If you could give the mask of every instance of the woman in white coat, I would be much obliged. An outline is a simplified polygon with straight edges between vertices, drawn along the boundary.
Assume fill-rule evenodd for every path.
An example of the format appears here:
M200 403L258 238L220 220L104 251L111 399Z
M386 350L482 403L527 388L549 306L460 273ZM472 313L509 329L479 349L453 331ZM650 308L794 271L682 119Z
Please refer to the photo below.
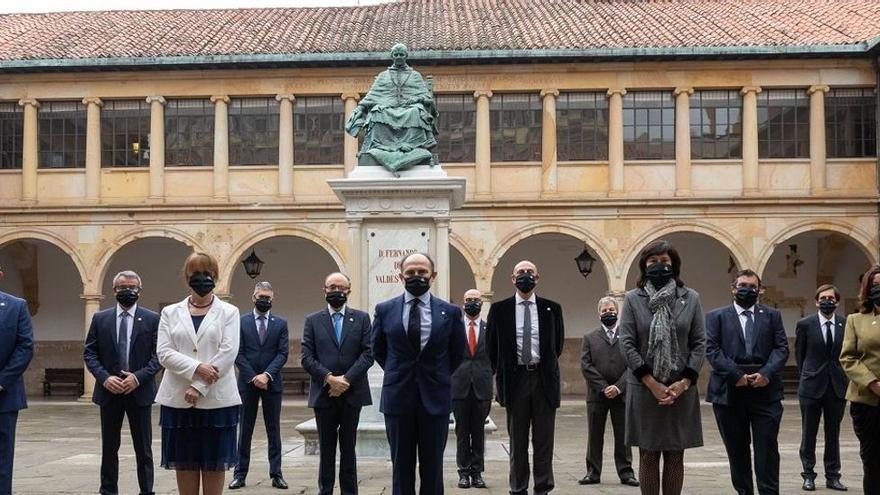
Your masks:
M238 309L215 296L213 292L219 266L214 258L204 253L193 253L186 260L183 272L190 288L190 295L180 302L165 307L162 311L158 333L157 356L165 371L156 399L160 406L160 425L162 429L161 467L176 470L178 488L180 495L199 495L200 486L204 495L221 494L225 483L225 471L234 466L237 458L236 432L241 402L233 367L239 348L240 322Z

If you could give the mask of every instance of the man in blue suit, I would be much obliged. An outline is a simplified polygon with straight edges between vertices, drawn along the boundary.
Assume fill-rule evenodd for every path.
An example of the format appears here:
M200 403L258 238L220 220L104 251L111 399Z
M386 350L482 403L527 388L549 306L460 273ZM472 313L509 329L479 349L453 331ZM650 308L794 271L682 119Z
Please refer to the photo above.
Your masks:
M420 495L441 495L444 491L442 474L443 454L447 440L449 415L452 409L451 376L462 360L466 343L461 308L430 295L429 289L436 276L433 260L426 254L415 253L402 258L400 265L400 277L406 289L402 295L376 305L372 329L372 348L375 359L385 371L379 410L384 414L393 467L392 495L415 495L415 459L419 459Z
M308 405L314 409L318 433L320 454L319 469L319 495L332 495L334 487L337 440L339 447L339 480L342 495L354 495L358 494L355 446L360 413L363 406L372 404L367 373L373 361L370 345L370 320L367 313L348 307L347 302L351 289L351 280L344 274L335 271L325 278L323 292L328 306L306 317L303 334L301 365L311 375Z
M102 458L100 472L100 495L118 495L119 460L118 455L123 420L127 415L136 457L138 482L141 495L153 494L154 464L152 454L151 407L156 396L155 376L160 367L156 353L159 315L136 304L143 287L139 275L132 271L121 271L113 278L113 289L117 305L93 314L83 353L85 364L97 381L92 400L100 407L102 446Z
M24 386L23 375L33 356L33 334L29 311L25 300L0 291L0 495L10 495L12 491L12 481L15 435L18 411L27 407ZM0 281L3 277L2 267L0 268Z
M239 457L229 489L238 489L244 487L249 468L251 444L259 404L262 400L262 408L268 443L269 474L273 488L288 489L281 470L281 442L280 423L283 387L281 371L288 359L289 349L289 336L287 320L270 312L275 294L269 282L264 281L256 284L253 294L254 310L241 316L239 352L236 361L238 372L238 387L242 402L239 436Z
M732 483L737 494L754 495L754 484L752 478L751 442L754 438L754 469L759 495L779 494L779 473L780 459L777 440L783 409L783 386L781 372L789 354L788 344L780 312L757 303L761 285L760 277L753 271L747 269L738 272L732 285L734 304L713 310L706 315L706 356L713 369L709 381L706 400L712 404L718 426L729 457Z

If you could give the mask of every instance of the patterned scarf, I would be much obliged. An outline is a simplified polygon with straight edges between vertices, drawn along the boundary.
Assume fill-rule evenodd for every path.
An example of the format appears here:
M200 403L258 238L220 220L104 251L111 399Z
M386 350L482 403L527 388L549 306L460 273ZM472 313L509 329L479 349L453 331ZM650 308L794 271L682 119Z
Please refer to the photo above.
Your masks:
M647 357L652 360L653 374L659 381L664 382L668 381L671 375L678 367L678 346L672 314L672 309L676 296L676 283L673 278L663 287L659 291L655 289L652 282L648 281L644 287L649 297L649 308L653 315L650 326Z

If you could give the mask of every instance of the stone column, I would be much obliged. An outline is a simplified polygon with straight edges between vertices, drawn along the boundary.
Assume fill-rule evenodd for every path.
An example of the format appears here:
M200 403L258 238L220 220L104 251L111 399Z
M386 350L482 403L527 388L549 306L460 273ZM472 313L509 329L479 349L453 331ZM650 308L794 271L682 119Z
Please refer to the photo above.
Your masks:
M19 105L23 107L23 143L22 166L21 200L25 203L32 203L36 202L37 196L38 142L38 109L40 105L36 99L30 98L26 98L19 101Z
M85 163L85 176L86 184L85 199L89 202L96 202L100 200L101 176L101 129L100 114L103 103L100 98L94 97L87 97L82 100L83 104L87 106L87 125L86 140Z
M366 311L368 310L366 306L368 288L364 281L362 274L361 262L363 246L362 237L363 220L359 218L347 218L348 242L348 265L346 275L350 277L352 291L349 297L349 303L352 307Z
M436 251L435 255L437 267L436 285L434 294L443 299L449 300L450 296L450 281L449 274L450 270L449 223L449 217L435 217L436 233Z
M279 149L278 192L279 196L284 199L289 200L293 200L293 162L294 152L293 129L293 105L295 101L295 96L291 94L278 94L275 99L280 102L279 123Z
M224 95L215 95L210 98L210 101L215 104L214 127L214 144L213 163L214 191L213 196L215 200L228 200L229 194L229 176L228 172L229 162L228 139L228 104L230 100L228 96Z
M759 191L759 173L758 166L759 156L757 110L757 96L763 89L757 86L750 86L741 88L741 94L743 98L743 120L742 124L743 134L743 160L742 171L743 195L757 195Z
M608 159L609 163L609 188L608 195L612 197L624 196L624 153L623 130L623 97L627 91L622 88L611 88L606 92L609 99Z
M813 85L806 91L810 98L810 131L809 135L810 143L810 190L812 195L820 195L826 193L826 140L824 96L831 89L826 85Z
M691 179L691 158L689 108L689 96L695 91L690 87L680 87L673 90L676 99L675 128L675 146L676 168L675 196L683 197L692 196Z
M161 96L151 96L146 98L146 102L150 104L150 113L151 117L150 124L149 149L150 153L149 162L149 176L150 182L149 195L149 199L153 201L159 201L164 199L164 189L165 145L164 132L165 128L164 121L164 107L167 101Z
M345 175L348 176L354 169L357 165L358 142L358 138L350 135L344 132L344 161ZM353 112L360 97L359 93L343 93L341 97L344 101L344 114L346 122Z
M84 325L83 342L85 342L93 315L100 309L100 303L103 298L102 294L83 294L79 296L84 300L85 306L85 318ZM80 401L87 402L91 401L94 388L96 385L94 377L83 364L84 376L84 393L79 399Z
M543 102L542 117L542 196L554 196L558 194L557 181L557 159L556 100L559 95L559 91L555 89L544 89L540 93Z
M476 101L476 127L475 160L475 183L476 187L475 198L480 199L491 199L491 144L490 111L489 99L494 95L490 90L481 90L474 93Z

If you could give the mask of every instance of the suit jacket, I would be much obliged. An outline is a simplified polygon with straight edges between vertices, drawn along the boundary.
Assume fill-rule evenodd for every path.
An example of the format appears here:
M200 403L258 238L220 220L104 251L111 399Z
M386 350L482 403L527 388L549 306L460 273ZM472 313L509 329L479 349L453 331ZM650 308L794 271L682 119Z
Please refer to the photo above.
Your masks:
M797 321L795 348L796 360L800 378L798 392L798 396L815 399L821 399L825 394L828 387L832 387L836 396L841 399L845 398L848 380L839 361L845 327L846 317L836 313L833 331L833 345L831 357L827 355L824 337L825 328L821 328L818 313Z
M94 376L97 382L92 397L93 402L101 406L107 405L116 395L103 388L103 383L111 376L122 377L117 346L117 306L97 312L93 315L83 351L83 358L88 369ZM132 318L129 348L129 369L137 378L139 385L131 394L139 406L148 406L153 403L156 393L155 376L160 367L156 351L159 320L159 315L138 305Z
M465 325L465 342L464 357L461 363L452 375L452 400L463 400L468 398L471 388L473 388L475 397L482 401L491 401L493 391L491 362L486 341L486 328L484 320L480 320L477 329L477 342L475 353L471 354L467 338L467 325Z
M248 312L240 317L240 331L239 350L235 362L239 371L238 378L238 388L241 394L252 386L251 382L256 375L266 373L270 375L268 390L273 393L281 393L283 389L281 370L287 361L289 352L289 335L287 321L283 318L275 314L269 313L266 329L266 338L263 344L260 343L257 327L253 312Z
M465 347L465 336L461 309L432 295L430 299L432 324L428 341L421 351L414 350L408 338L405 324L402 320L404 301L404 294L376 305L372 326L372 350L376 361L385 371L380 403L381 413L392 415L414 414L417 409L419 397L426 413L430 415L448 415L451 411L451 376L462 360Z
M850 381L846 396L851 401L876 406L880 405L880 399L868 387L871 382L880 378L880 325L873 314L854 313L848 316L846 324L840 359L841 364Z
M373 363L373 358L370 340L370 319L367 313L346 306L342 326L342 342L338 342L329 310L326 308L308 315L305 321L302 340L301 365L311 375L308 406L314 408L330 407L329 387L325 386L325 379L328 374L344 375L350 385L348 390L341 396L352 406L358 407L372 404L367 372Z
M194 328L186 299L165 307L162 311L158 330L157 353L161 365L166 368L155 400L161 405L177 408L188 408L193 407L184 400L185 391L191 386L197 389L201 394L195 407L201 409L212 409L240 405L241 401L233 368L238 354L240 334L240 316L236 307L215 296L213 304L201 323L197 333ZM219 379L212 385L207 384L195 375L195 371L200 362L218 367Z
M620 340L619 335L611 343L604 328L600 326L586 334L582 339L581 371L587 383L587 402L610 400L623 400L626 392L626 365L619 344ZM608 399L602 391L610 385L616 386L620 391L620 395L614 399Z
M30 316L26 301L0 291L0 385L3 389L0 393L0 413L17 411L27 407L23 377L24 372L28 366L33 356L33 334Z
M729 392L734 389L737 381L745 374L757 371L769 380L769 384L762 388L754 389L750 399L769 402L783 399L783 387L781 371L789 355L788 341L785 332L781 315L779 311L760 304L755 305L754 311L755 337L755 346L753 355L749 356L746 352L742 325L733 304L710 311L706 316L707 343L706 354L713 370L710 376L706 398L708 402L721 405L729 405Z
M508 399L514 397L514 391L517 387L516 378L516 369L518 365L516 331L516 300L514 296L491 305L487 320L487 331L489 339L492 367L496 375L496 383L499 403L506 407ZM564 340L564 326L561 306L556 302L536 296L538 320L540 364L539 371L544 392L549 405L553 408L558 408L561 400L560 373L558 359L562 351Z

